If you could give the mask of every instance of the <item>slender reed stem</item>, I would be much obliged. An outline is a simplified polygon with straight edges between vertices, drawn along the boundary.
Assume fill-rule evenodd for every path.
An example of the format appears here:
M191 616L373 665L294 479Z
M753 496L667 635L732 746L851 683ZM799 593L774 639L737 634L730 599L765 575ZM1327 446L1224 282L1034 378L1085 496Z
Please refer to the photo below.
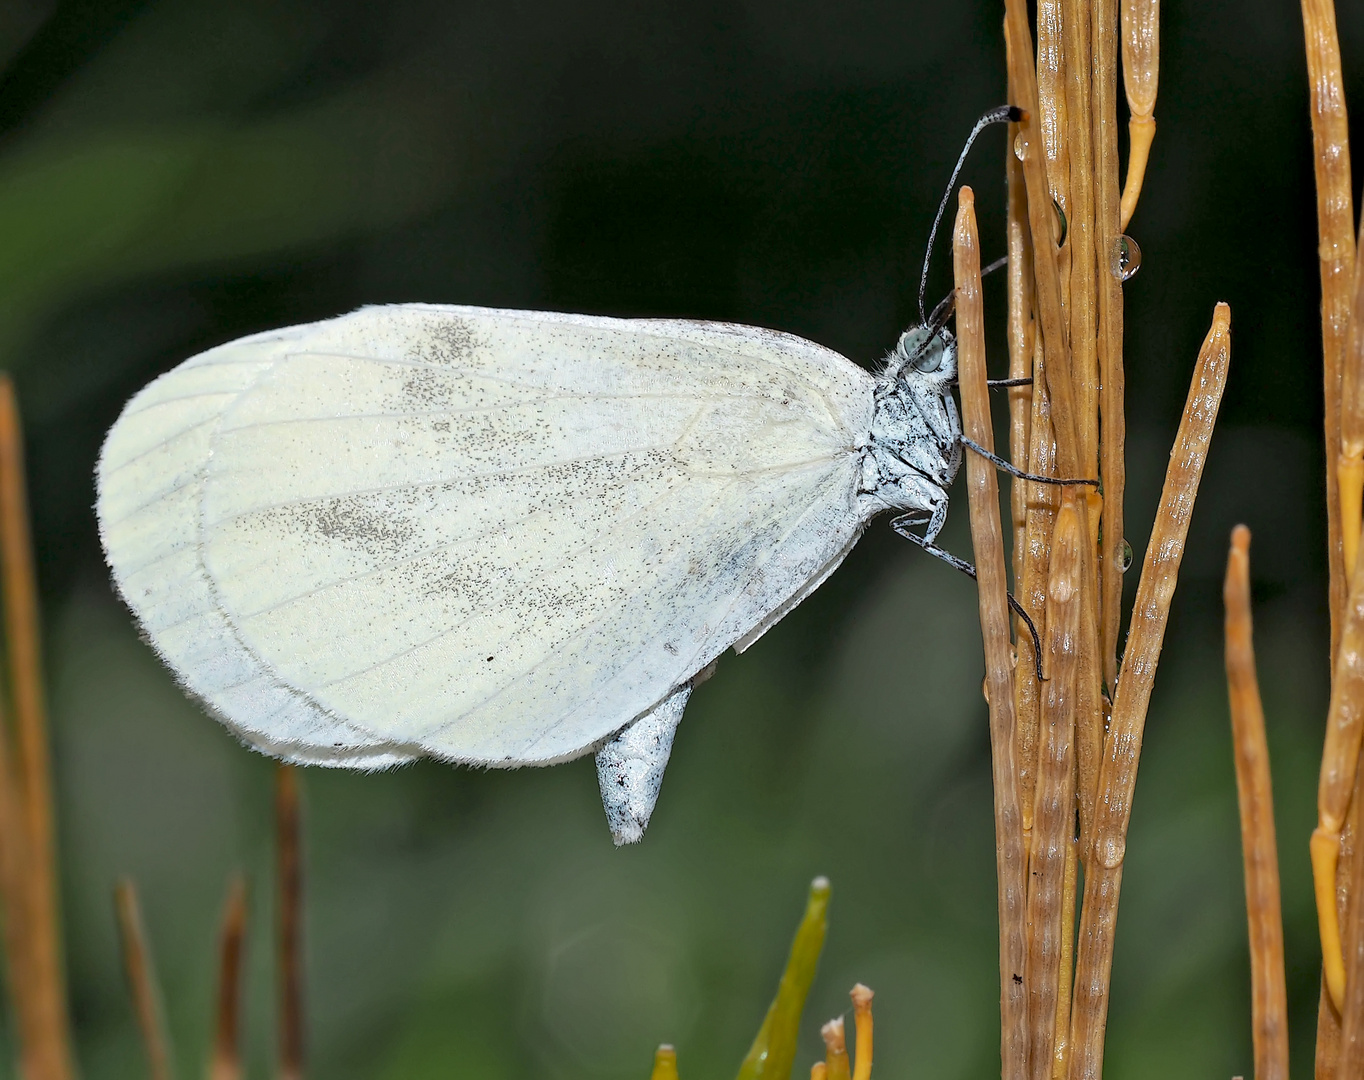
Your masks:
M137 892L131 879L124 877L115 887L115 904L123 950L126 975L146 1053L151 1080L172 1080L174 1073L165 1021L163 1001L141 915Z
M1337 892L1341 838L1356 782L1364 724L1364 576L1356 575L1348 598L1333 675L1318 788L1318 824L1312 835L1310 847L1323 961L1323 976L1332 1006L1338 1013L1344 1006L1346 981Z
M36 1046L31 1046L33 1074L45 1080L67 1080L74 1075L63 971L47 727L41 663L38 596L28 517L22 430L13 386L8 377L0 376L0 572L3 576L5 626L14 713L18 797L25 838L27 902L26 913L31 965L23 992L34 1010Z
M1252 980L1252 1023L1256 1080L1288 1080L1288 1038L1283 933L1269 757L1253 647L1249 565L1250 530L1239 525L1233 531L1225 582L1225 654L1240 814Z
M1023 1080L1027 1070L1026 1003L1021 980L1025 969L1025 871L1018 797L1015 780L1013 659L997 478L993 465L972 453L966 461L971 531L977 567L992 752L999 903L1002 1046L1003 1080ZM986 374L979 252L971 188L962 187L954 231L953 255L960 384L964 434L993 452Z
M1073 119L1069 114L1067 57L1066 6L1062 0L1038 0L1036 21L1037 27L1036 61L1038 104L1038 130L1044 155L1047 189L1059 215L1056 236L1055 264L1057 268L1063 317L1070 307L1070 270L1071 248L1065 241L1068 226L1058 224L1062 217L1068 223L1071 209L1070 183L1071 179L1070 147Z
M1117 682L1117 645L1120 628L1126 549L1124 537L1125 441L1123 338L1124 320L1122 283L1114 268L1121 231L1120 217L1117 90L1116 0L1093 0L1092 15L1093 39L1092 122L1093 130L1095 283L1097 306L1097 359L1100 384L1100 474L1103 478L1102 537L1099 566L1103 677L1111 692Z
M1157 91L1159 67L1159 0L1122 0L1121 10L1122 53L1124 82L1129 111L1129 159L1126 180L1121 198L1120 229L1125 229L1133 216L1141 191L1156 126L1153 115Z
M1056 218L1050 199L1044 156L1037 125L1040 121L1037 79L1025 0L1006 0L1006 35L1009 40L1010 79L1018 94L1016 103L1028 114L1019 126L1015 147L1021 153L1028 198L1028 212L1033 244L1037 309L1040 317L1045 362L1044 372L1052 406L1059 472L1067 477L1081 476L1073 405L1068 330L1064 315L1055 240Z
M1029 1064L1033 1080L1050 1080L1053 1068L1062 956L1073 929L1063 925L1066 863L1075 828L1074 755L1075 700L1085 540L1074 493L1067 491L1056 519L1051 555L1047 605L1046 668L1048 677L1043 698L1040 756L1028 888L1028 948Z
M1360 814L1358 803L1364 790L1364 780L1357 774L1355 792L1355 807L1351 815L1354 827L1353 848L1350 859L1351 877L1343 913L1345 928L1344 960L1346 968L1345 996L1340 1023L1339 1058L1334 1076L1344 1079L1364 1076L1364 905L1358 901L1364 894L1364 858L1358 850Z
M1095 290L1093 133L1091 122L1091 0L1066 0L1064 12L1067 136L1069 171L1068 223L1065 246L1069 252L1069 294L1067 307L1078 443L1082 475L1097 476L1099 429Z
M219 933L219 963L213 1044L209 1070L209 1080L240 1080L242 1072L240 1052L241 1032L241 980L246 920L246 892L244 878L238 873L230 882Z
M1355 257L1355 246L1346 103L1333 0L1301 0L1310 93L1322 301L1323 368L1330 622L1332 666L1338 652L1348 588L1343 539L1337 465L1341 454L1342 384L1343 357L1347 347ZM1319 999L1315 1073L1320 1080L1336 1077L1341 1035L1340 1018L1334 1007L1324 971ZM1349 845L1342 844L1337 883L1337 909L1346 908L1353 871Z
M1341 410L1341 446L1337 464L1343 561L1347 574L1352 575L1356 567L1364 505L1364 262L1357 258L1346 350L1342 358ZM1364 233L1360 234L1356 246L1364 245Z
M1137 592L1122 675L1119 681L1100 774L1094 829L1094 848L1088 861L1080 926L1072 1023L1070 1080L1098 1080L1101 1074L1110 977L1125 846L1145 720L1191 515L1226 377L1230 355L1230 313L1226 304L1218 304L1200 353L1171 457Z
M1078 852L1079 842L1073 834L1066 846L1065 873L1063 887L1063 903L1061 917L1061 950L1056 1008L1055 1038L1051 1074L1052 1080L1065 1080L1068 1074L1070 1050L1070 1020L1073 991L1075 910L1078 884Z
M1058 488L1047 484L1029 482L1025 535L1024 572L1019 600L1042 635L1045 631L1046 593L1049 570L1049 552L1060 495ZM1019 635L1017 647L1019 660L1016 670L1018 707L1016 747L1020 805L1026 846L1030 851L1036 777L1041 686L1033 673L1036 669L1031 635ZM1057 475L1056 448L1051 422L1050 402L1044 380L1034 379L1028 471L1034 475ZM1036 344L1034 372L1042 369L1041 343Z
M1006 164L1008 199L1007 209L1008 293L1007 339L1010 360L1009 379L1023 379L1033 376L1034 329L1032 306L1033 287L1031 243L1027 220L1026 188L1021 163L1013 152L1013 143L1018 131L1018 124L1010 124ZM1032 389L1029 385L1012 386L1008 392L1010 416L1010 461L1027 463L1029 454L1029 435ZM1023 579L1027 506L1027 482L1016 478L1011 481L1011 515L1014 527L1012 549L1015 590L1021 589ZM1011 82L1008 99L1015 100L1015 93ZM1020 640L1026 635L1020 631L1016 635Z
M276 845L278 904L279 988L278 1016L279 1062L278 1074L281 1080L302 1080L305 1068L302 932L301 816L295 767L281 762L276 768Z
M40 1050L45 1043L43 1018L36 1007L37 1003L25 990L32 983L33 953L28 912L31 896L27 881L27 838L12 764L7 725L0 709L0 894L3 898L3 923L7 987L15 1016L21 1073L25 1077L43 1077Z
M1322 301L1321 314L1323 342L1329 562L1332 658L1336 653L1347 590L1335 465L1341 448L1341 405L1342 359L1346 348L1355 260L1354 225L1346 104L1333 0L1302 0L1310 97L1316 183Z

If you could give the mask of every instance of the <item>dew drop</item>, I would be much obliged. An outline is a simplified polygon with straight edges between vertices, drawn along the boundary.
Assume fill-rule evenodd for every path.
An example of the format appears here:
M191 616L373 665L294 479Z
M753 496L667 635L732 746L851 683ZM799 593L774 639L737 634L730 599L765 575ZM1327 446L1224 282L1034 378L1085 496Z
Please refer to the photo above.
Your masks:
M1028 142L1021 131L1015 137L1013 144L1013 151L1016 158L1020 161L1026 161L1028 156Z
M1057 200L1053 198L1052 201L1054 210L1058 220L1059 229L1057 243L1058 248L1064 245L1068 234L1068 223L1066 215L1063 208Z
M1120 572L1124 573L1131 567L1134 557L1133 550L1129 542L1124 539L1122 543L1119 568Z
M1110 269L1114 276L1124 282L1130 279L1137 273L1141 264L1141 251L1135 240L1126 235L1119 235L1115 242L1115 248L1110 264Z

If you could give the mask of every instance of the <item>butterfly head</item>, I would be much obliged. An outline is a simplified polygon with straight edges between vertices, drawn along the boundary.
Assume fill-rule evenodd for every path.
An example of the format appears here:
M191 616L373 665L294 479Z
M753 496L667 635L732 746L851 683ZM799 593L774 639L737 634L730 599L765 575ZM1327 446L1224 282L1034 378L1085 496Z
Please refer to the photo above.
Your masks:
M887 362L883 377L888 382L905 381L930 392L948 393L957 376L957 355L955 338L945 327L937 326L930 324L912 327L901 335Z

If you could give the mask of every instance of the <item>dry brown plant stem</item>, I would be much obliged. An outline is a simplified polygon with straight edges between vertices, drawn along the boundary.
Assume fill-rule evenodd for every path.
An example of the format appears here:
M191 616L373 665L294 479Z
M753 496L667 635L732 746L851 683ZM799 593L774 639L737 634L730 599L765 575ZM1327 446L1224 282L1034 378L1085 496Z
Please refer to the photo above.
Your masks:
M1065 0L1063 23L1065 50L1067 145L1069 163L1066 248L1069 254L1069 290L1068 301L1069 335L1081 476L1097 476L1098 463L1098 376L1096 344L1094 221L1094 188L1091 116L1091 0Z
M1008 301L1007 335L1010 379L1025 379L1033 376L1032 252L1027 220L1026 188L1021 165L1012 149L1019 125L1011 123L1009 127L1006 167L1008 199L1006 220L1008 263L1007 273ZM1029 454L1029 435L1032 393L1029 385L1013 386L1008 391L1010 422L1010 461L1027 462ZM1011 483L1011 515L1014 526L1012 549L1015 587L1022 583L1027 507L1027 482L1015 477ZM1014 100L1014 90L1010 84L1009 99Z
M1361 530L1361 518L1364 513L1364 262L1356 259L1353 299L1347 339L1347 348L1342 360L1341 409L1341 447L1337 462L1337 479L1339 490L1343 561L1347 574L1352 575L1356 566ZM1364 233L1356 243L1356 251L1364 242Z
M1026 898L1024 852L1015 772L1013 658L997 477L993 464L969 452L966 461L971 532L977 567L991 738L999 904L1001 1000L1001 1050L1004 1080L1023 1080L1027 1071L1026 1002L1024 991ZM953 258L963 429L967 437L993 451L986 371L979 252L971 188L962 187L953 236Z
M1226 378L1230 355L1230 315L1228 306L1218 303L1209 332L1199 354L1143 564L1100 774L1092 853L1087 863L1074 989L1070 1069L1071 1080L1098 1080L1101 1074L1110 977L1126 839L1145 720L1191 515Z
M28 516L22 431L13 386L8 377L0 377L0 571L3 575L6 645L8 649L16 751L18 807L25 839L26 929L31 965L26 976L25 995L33 1011L35 1044L22 1052L33 1077L43 1080L66 1080L74 1075L63 971L46 714L42 679L38 601Z
M1019 128L1015 146L1021 154L1027 192L1029 223L1033 241L1035 290L1043 342L1044 375L1051 404L1059 473L1071 477L1080 476L1068 335L1063 308L1055 238L1055 211L1051 204L1045 166L1045 154L1037 128L1040 118L1037 78L1025 0L1006 0L1006 34L1009 40L1010 81L1018 93L1017 104L1027 113Z
M28 910L30 895L25 878L27 863L26 840L2 711L0 709L0 894L3 898L3 921L7 985L16 1020L21 1076L42 1077L41 1064L35 1060L35 1049L43 1045L43 1018L36 1014L33 1001L23 990L31 984L32 954Z
M1067 0L1063 8L1064 60L1069 172L1068 228L1063 251L1069 279L1066 295L1080 470L1082 476L1099 476L1099 379L1096 332L1096 278L1093 125L1094 98L1091 85L1093 16L1091 0ZM1075 753L1079 769L1078 788L1082 825L1087 837L1103 733L1101 688L1104 675L1100 638L1100 625L1097 534L1103 500L1086 488L1079 511L1086 548L1082 564L1083 596L1081 600L1075 697Z
M1125 561L1124 516L1125 474L1125 437L1123 339L1124 319L1122 284L1113 269L1120 237L1118 128L1116 113L1117 50L1115 0L1092 0L1093 77L1091 101L1093 127L1095 291L1097 306L1097 361L1100 384L1100 472L1104 485L1101 521L1103 538L1099 564L1103 678L1111 692L1117 682L1117 643L1119 637Z
M301 820L296 768L280 762L276 767L276 842L278 909L279 980L278 1025L280 1080L302 1080L305 1066L303 985L302 922Z
M1153 115L1157 91L1159 67L1159 0L1121 0L1121 21L1123 70L1126 96L1129 108L1129 160L1126 180L1121 198L1120 230L1126 228L1135 210L1140 194L1156 126Z
M1288 1035L1283 933L1269 757L1253 647L1249 565L1250 530L1243 525L1233 529L1224 588L1225 616L1225 653L1241 828L1252 981L1252 1027L1256 1080L1288 1080Z
M1344 906L1345 939L1344 958L1347 972L1345 997L1340 1022L1339 1058L1335 1075L1343 1079L1364 1076L1364 905L1357 901L1364 893L1364 860L1356 849L1350 862L1351 872L1347 902ZM1361 797L1361 777L1356 774L1355 806L1350 818L1355 831L1353 838L1357 849L1360 816L1358 803Z
M1018 599L1036 625L1039 635L1045 632L1045 616L1050 544L1060 497L1058 489L1052 485L1028 481L1023 578ZM1036 776L1041 686L1035 676L1034 648L1030 634L1021 634L1017 645L1019 661L1016 670L1018 708L1016 745L1019 795L1025 839L1031 836ZM1030 442L1027 471L1035 475L1057 476L1055 446L1051 422L1050 403L1044 380L1035 375L1030 426ZM1042 365L1040 340L1035 344L1034 371L1040 373Z
M1355 785L1364 725L1364 575L1356 575L1348 598L1334 668L1318 790L1318 824L1311 837L1310 847L1323 961L1323 977L1333 1008L1338 1012L1343 1008L1347 981L1343 958L1337 895L1337 880L1341 838Z
M170 1080L174 1075L165 1021L163 1002L145 931L136 890L132 880L125 877L115 887L115 904L124 957L125 971L147 1057L151 1080Z
M1036 803L1028 880L1028 948L1029 1064L1033 1080L1050 1080L1053 1068L1062 960L1072 928L1064 925L1066 867L1075 827L1074 778L1074 726L1085 540L1074 492L1068 489L1056 518L1051 554L1047 604L1046 668L1048 680L1044 690Z
M1073 833L1066 847L1065 873L1063 893L1060 973L1057 996L1054 1047L1051 1074L1052 1080L1065 1080L1068 1074L1070 1051L1070 1020L1073 989L1074 961L1074 928L1078 880L1079 842Z
M1342 450L1342 365L1348 343L1350 307L1356 257L1346 104L1333 0L1301 0L1310 94L1322 300L1323 366L1329 584L1328 596L1331 620L1331 665L1336 661L1348 589L1341 520L1340 494L1337 467ZM1336 1012L1324 972L1318 1010L1315 1074L1322 1080L1336 1076L1341 1036L1340 1015ZM1347 908L1353 867L1348 826L1340 852L1335 908ZM1318 901L1319 919L1326 917L1331 904Z
M219 934L219 963L213 1043L209 1069L209 1080L240 1080L242 1072L240 1053L241 1027L241 981L246 919L246 891L244 878L238 873L230 882Z
M1321 314L1323 342L1329 562L1332 658L1336 651L1347 588L1341 536L1339 498L1335 466L1341 447L1341 397L1342 363L1347 341L1355 258L1354 225L1346 104L1333 0L1302 0L1310 97L1316 183L1322 301Z

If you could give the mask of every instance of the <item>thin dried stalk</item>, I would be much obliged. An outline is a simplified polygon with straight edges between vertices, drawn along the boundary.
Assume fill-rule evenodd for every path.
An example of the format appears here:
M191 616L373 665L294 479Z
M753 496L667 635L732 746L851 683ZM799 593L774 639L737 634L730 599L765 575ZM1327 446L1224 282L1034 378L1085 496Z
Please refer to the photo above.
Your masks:
M1356 260L1352 310L1347 337L1347 348L1342 360L1341 422L1341 449L1337 461L1337 480L1339 488L1341 534L1343 561L1347 575L1353 575L1356 567L1364 505L1364 262ZM1364 245L1364 232L1355 246Z
M1070 278L1068 310L1078 443L1083 476L1099 476L1099 378L1096 333L1096 255L1094 247L1094 196L1091 67L1092 10L1090 0L1066 0L1065 16L1070 184L1069 225L1065 247L1069 250ZM1096 496L1079 509L1090 544L1086 545L1076 691L1076 756L1081 774L1077 790L1083 835L1088 837L1103 730L1101 685L1104 676L1099 627L1100 623L1097 536L1102 502Z
M828 1068L826 1063L816 1061L811 1068L811 1080L828 1080ZM664 1078L664 1080L671 1080L671 1078Z
M1318 790L1318 825L1312 835L1310 846L1322 949L1324 979L1335 1011L1343 1009L1346 981L1338 912L1337 883L1341 833L1354 791L1364 728L1364 577L1356 574L1347 603L1333 675Z
M39 1051L45 1043L43 1018L36 1008L36 1002L24 989L31 984L33 963L32 936L28 931L30 894L26 877L28 861L26 832L23 826L22 807L18 799L6 727L0 711L0 894L3 898L3 924L7 982L10 1000L15 1012L22 1076L41 1078L43 1062Z
M1010 124L1006 162L1008 201L1006 225L1008 259L1008 305L1007 336L1010 361L1009 379L1022 379L1033 376L1034 331L1032 309L1033 290L1031 241L1027 223L1026 187L1021 164L1012 149L1018 125ZM1008 391L1010 418L1010 460L1023 463L1028 460L1031 389L1025 385L1012 387ZM1027 482L1016 478L1011 481L1011 513L1014 529L1012 548L1015 589L1020 588L1023 579L1027 504ZM1016 100L1012 83L1009 89L1009 100ZM1025 635L1021 630L1016 636L1021 639Z
M219 932L219 963L213 1046L209 1069L209 1080L240 1080L242 1073L240 1053L241 1031L241 978L246 918L246 891L244 878L238 873L230 883Z
M1061 941L1060 973L1056 1005L1055 1038L1051 1074L1052 1080L1065 1080L1069 1070L1070 1040L1069 1023L1073 990L1075 913L1078 878L1078 841L1073 835L1067 845L1061 919L1062 934Z
M1334 1074L1340 1078L1354 1078L1364 1075L1364 905L1356 901L1364 894L1364 860L1356 849L1349 860L1352 873L1343 918L1346 928L1345 962L1347 966L1345 999L1340 1022L1339 1058ZM1364 781L1357 776L1355 795L1356 808L1352 815L1357 832L1360 816L1358 805L1364 786Z
M1070 170L1067 237L1065 245L1069 252L1070 276L1068 310L1077 433L1082 476L1098 475L1098 404L1099 374L1097 364L1096 341L1093 162L1091 118L1091 6L1089 0L1066 0L1064 20L1066 59L1067 137Z
M1120 229L1126 229L1138 202L1156 126L1153 115L1157 91L1159 67L1159 0L1122 0L1121 11L1122 53L1124 82L1129 112L1129 158L1126 182L1121 197Z
M1026 1002L1021 979L1025 969L1025 872L1019 804L1015 781L1013 656L1010 639L1006 579L996 473L992 464L970 453L966 460L972 542L977 562L979 602L984 649L992 751L999 902L1001 998L1001 1050L1004 1080L1023 1080L1027 1069ZM993 450L986 373L979 251L971 188L962 187L954 231L953 256L960 381L964 434L986 448Z
M1026 847L1030 849L1037 764L1041 688L1035 676L1036 665L1031 635L1025 633L1018 637L1016 743L1019 796ZM1024 575L1018 599L1041 634L1045 632L1046 592L1049 569L1049 549L1061 493L1055 486L1029 481L1025 538ZM1051 425L1050 403L1044 379L1034 379L1028 471L1035 475L1056 476L1056 448ZM1037 341L1034 371L1041 372L1041 343Z
M1050 1080L1053 1066L1064 938L1071 936L1071 928L1063 925L1065 867L1074 832L1074 746L1075 700L1085 542L1075 496L1068 491L1057 516L1051 551L1047 607L1047 679L1042 708L1042 736L1029 873L1028 904L1028 953L1029 1061L1033 1080Z
M33 1011L36 1045L24 1048L33 1076L48 1080L66 1080L74 1075L63 973L47 729L39 641L38 601L28 516L22 432L13 385L7 376L0 376L0 570L3 574L5 625L15 723L18 805L25 835L26 931L31 958L23 993Z
M1051 400L1059 471L1067 477L1079 476L1076 424L1074 415L1068 329L1063 313L1055 237L1055 212L1050 203L1044 156L1037 128L1039 113L1037 79L1032 60L1032 38L1027 19L1026 0L1006 0L1006 36L1009 40L1010 79L1018 94L1016 102L1028 114L1019 126L1015 147L1021 152L1028 198L1029 223L1033 241L1035 286L1043 343L1045 380Z
M1117 912L1127 831L1146 715L1192 511L1226 378L1230 355L1230 312L1226 304L1218 304L1200 353L1171 457L1137 592L1123 670L1118 686L1101 769L1094 830L1094 850L1088 862L1080 927L1072 1022L1070 1080L1096 1080L1100 1077Z
M1343 355L1348 344L1349 320L1355 256L1347 113L1333 0L1301 0L1311 105L1322 299L1324 426L1326 461L1329 587L1328 596L1331 619L1331 661L1337 655L1348 589L1344 558L1338 476L1335 466L1341 453L1341 409ZM1324 974L1319 1002L1316 1056L1317 1077L1336 1076L1341 1034L1340 1019L1333 1006ZM1347 906L1352 869L1349 846L1342 843L1337 884L1338 910Z
M1252 980L1252 1020L1256 1080L1288 1080L1288 1038L1283 933L1269 757L1253 647L1249 565L1250 530L1242 525L1233 530L1225 582L1225 653L1240 814Z
M1045 156L1045 169L1049 195L1067 221L1071 212L1070 183L1071 166L1069 146L1072 122L1068 114L1067 85L1066 30L1062 0L1039 0L1037 7L1037 59L1038 127ZM1064 229L1057 236L1056 266L1058 271L1062 311L1066 311L1070 303L1070 246L1063 242Z
M1339 498L1335 466L1341 447L1341 404L1342 360L1346 348L1355 262L1353 208L1345 95L1333 0L1302 0L1311 106L1322 297L1321 315L1323 343L1329 564L1332 659L1336 653L1347 588L1341 536Z
M1092 121L1093 129L1095 284L1098 316L1097 335L1097 360L1100 383L1100 472L1104 485L1102 512L1102 540L1099 562L1103 677L1111 692L1117 682L1117 643L1119 638L1125 557L1123 505L1125 490L1125 442L1122 284L1114 268L1122 226L1119 220L1119 169L1117 109L1116 0L1094 0L1092 11L1093 43Z
M303 990L301 825L296 772L293 766L281 763L276 768L276 843L278 904L279 988L279 1077L283 1080L302 1080L305 1066Z
M1355 1080L1341 1069L1343 1030L1342 1017L1334 1006L1323 974L1319 996L1317 1037L1315 1049L1315 1077L1319 1080ZM1339 867L1336 880L1336 905L1340 915L1340 923L1349 927L1358 914L1352 901L1354 895L1351 890L1360 820L1360 809L1364 802L1364 769L1356 774L1355 787L1340 844Z
M162 998L142 919L136 890L132 881L125 877L115 887L115 904L123 950L126 975L146 1053L151 1080L171 1080L173 1073Z

